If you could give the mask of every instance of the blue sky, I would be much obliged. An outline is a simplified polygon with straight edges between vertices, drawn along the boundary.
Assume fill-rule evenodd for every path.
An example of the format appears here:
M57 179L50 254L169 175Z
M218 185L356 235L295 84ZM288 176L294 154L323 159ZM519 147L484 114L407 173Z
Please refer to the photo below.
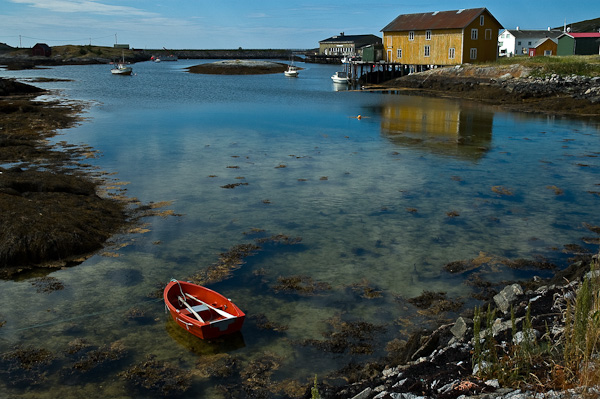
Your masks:
M600 17L600 2L596 0L582 0L571 3L557 0L537 1L443 1L427 0L421 1L361 1L299 0L292 2L277 0L82 0L0 0L0 42L15 46L31 47L38 42L44 42L52 46L68 44L87 44L111 46L116 42L130 44L132 48L152 49L165 47L171 49L287 48L302 49L318 47L318 42L341 32L348 34L375 34L381 36L380 30L398 15L402 14L485 7L507 28L544 29L574 22Z

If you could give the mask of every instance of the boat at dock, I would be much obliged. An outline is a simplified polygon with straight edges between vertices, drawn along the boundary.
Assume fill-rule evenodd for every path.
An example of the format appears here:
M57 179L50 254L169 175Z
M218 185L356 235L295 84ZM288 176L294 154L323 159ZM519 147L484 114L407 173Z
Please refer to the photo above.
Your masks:
M345 84L349 82L348 72L344 71L338 71L333 75L332 74L331 78L334 83L342 84Z
M165 305L174 321L182 328L202 339L211 339L239 331L244 323L245 313L226 297L208 288L188 282L172 279L165 288L163 294Z

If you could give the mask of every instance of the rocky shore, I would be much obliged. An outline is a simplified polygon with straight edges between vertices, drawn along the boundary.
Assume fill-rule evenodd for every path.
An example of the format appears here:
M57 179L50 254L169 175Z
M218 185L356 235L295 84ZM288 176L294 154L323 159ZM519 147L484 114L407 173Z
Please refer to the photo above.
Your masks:
M473 312L468 312L452 323L443 325L433 331L415 333L405 345L402 357L407 360L379 365L378 371L369 377L342 387L332 387L322 384L318 387L322 398L381 399L454 399L458 398L501 399L553 398L558 399L600 397L600 386L575 387L556 377L558 365L549 363L531 364L529 382L510 381L508 376L515 369L505 369L505 380L481 378L477 375L479 365L473 363L475 349ZM508 285L488 302L481 305L481 309L494 309L490 332L497 346L499 362L505 356L516 356L510 351L529 336L532 344L539 343L552 346L566 341L565 316L569 301L573 301L585 277L591 277L590 262L598 262L600 254L573 262L570 267L548 280L535 279L522 285L515 283ZM488 333L483 325L478 336L483 337ZM513 331L513 322L518 332Z
M269 74L282 73L287 70L288 64L266 61L242 60L225 60L211 63L201 64L187 68L189 73L226 75L246 75Z
M530 68L516 64L505 66L486 66L465 65L435 69L394 79L379 85L364 87L369 90L400 90L403 94L447 97L467 99L513 111L596 118L600 116L600 77L588 77L575 75L561 76L554 74L542 77L532 76Z

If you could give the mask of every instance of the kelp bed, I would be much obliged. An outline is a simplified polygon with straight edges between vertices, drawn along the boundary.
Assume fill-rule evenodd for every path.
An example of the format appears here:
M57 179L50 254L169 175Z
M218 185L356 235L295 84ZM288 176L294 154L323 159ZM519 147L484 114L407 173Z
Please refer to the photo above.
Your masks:
M134 200L108 193L101 187L107 182L103 174L92 169L84 160L95 156L95 152L88 147L70 145L63 142L53 145L46 140L55 135L57 130L72 127L80 121L83 105L78 103L65 104L56 101L46 102L36 101L35 96L44 90L11 80L0 79L0 166L0 226L0 278L6 278L35 267L61 267L81 262L89 255L102 248L110 237L140 217L149 214L146 209L132 207Z

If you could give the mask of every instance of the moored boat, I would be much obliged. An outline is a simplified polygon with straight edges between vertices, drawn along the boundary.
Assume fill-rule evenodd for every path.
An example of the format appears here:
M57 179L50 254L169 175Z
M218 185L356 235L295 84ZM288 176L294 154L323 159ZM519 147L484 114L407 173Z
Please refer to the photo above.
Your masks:
M116 66L111 69L111 73L113 74L120 75L131 75L132 73L132 67L129 66L123 63L117 63Z
M132 67L125 63L124 55L123 53L122 60L122 61L118 63L111 69L111 73L117 75L131 75L132 73Z
M245 313L236 306L231 300L216 292L205 287L188 282L172 279L165 288L163 295L166 306L172 317L178 325L192 334L202 339L211 339L239 331L244 323Z
M293 65L289 65L287 70L285 71L284 72L285 76L292 77L297 77L299 73L299 69L295 66Z
M332 79L334 83L348 83L348 73L345 71L338 71L333 75L331 76L331 80Z

